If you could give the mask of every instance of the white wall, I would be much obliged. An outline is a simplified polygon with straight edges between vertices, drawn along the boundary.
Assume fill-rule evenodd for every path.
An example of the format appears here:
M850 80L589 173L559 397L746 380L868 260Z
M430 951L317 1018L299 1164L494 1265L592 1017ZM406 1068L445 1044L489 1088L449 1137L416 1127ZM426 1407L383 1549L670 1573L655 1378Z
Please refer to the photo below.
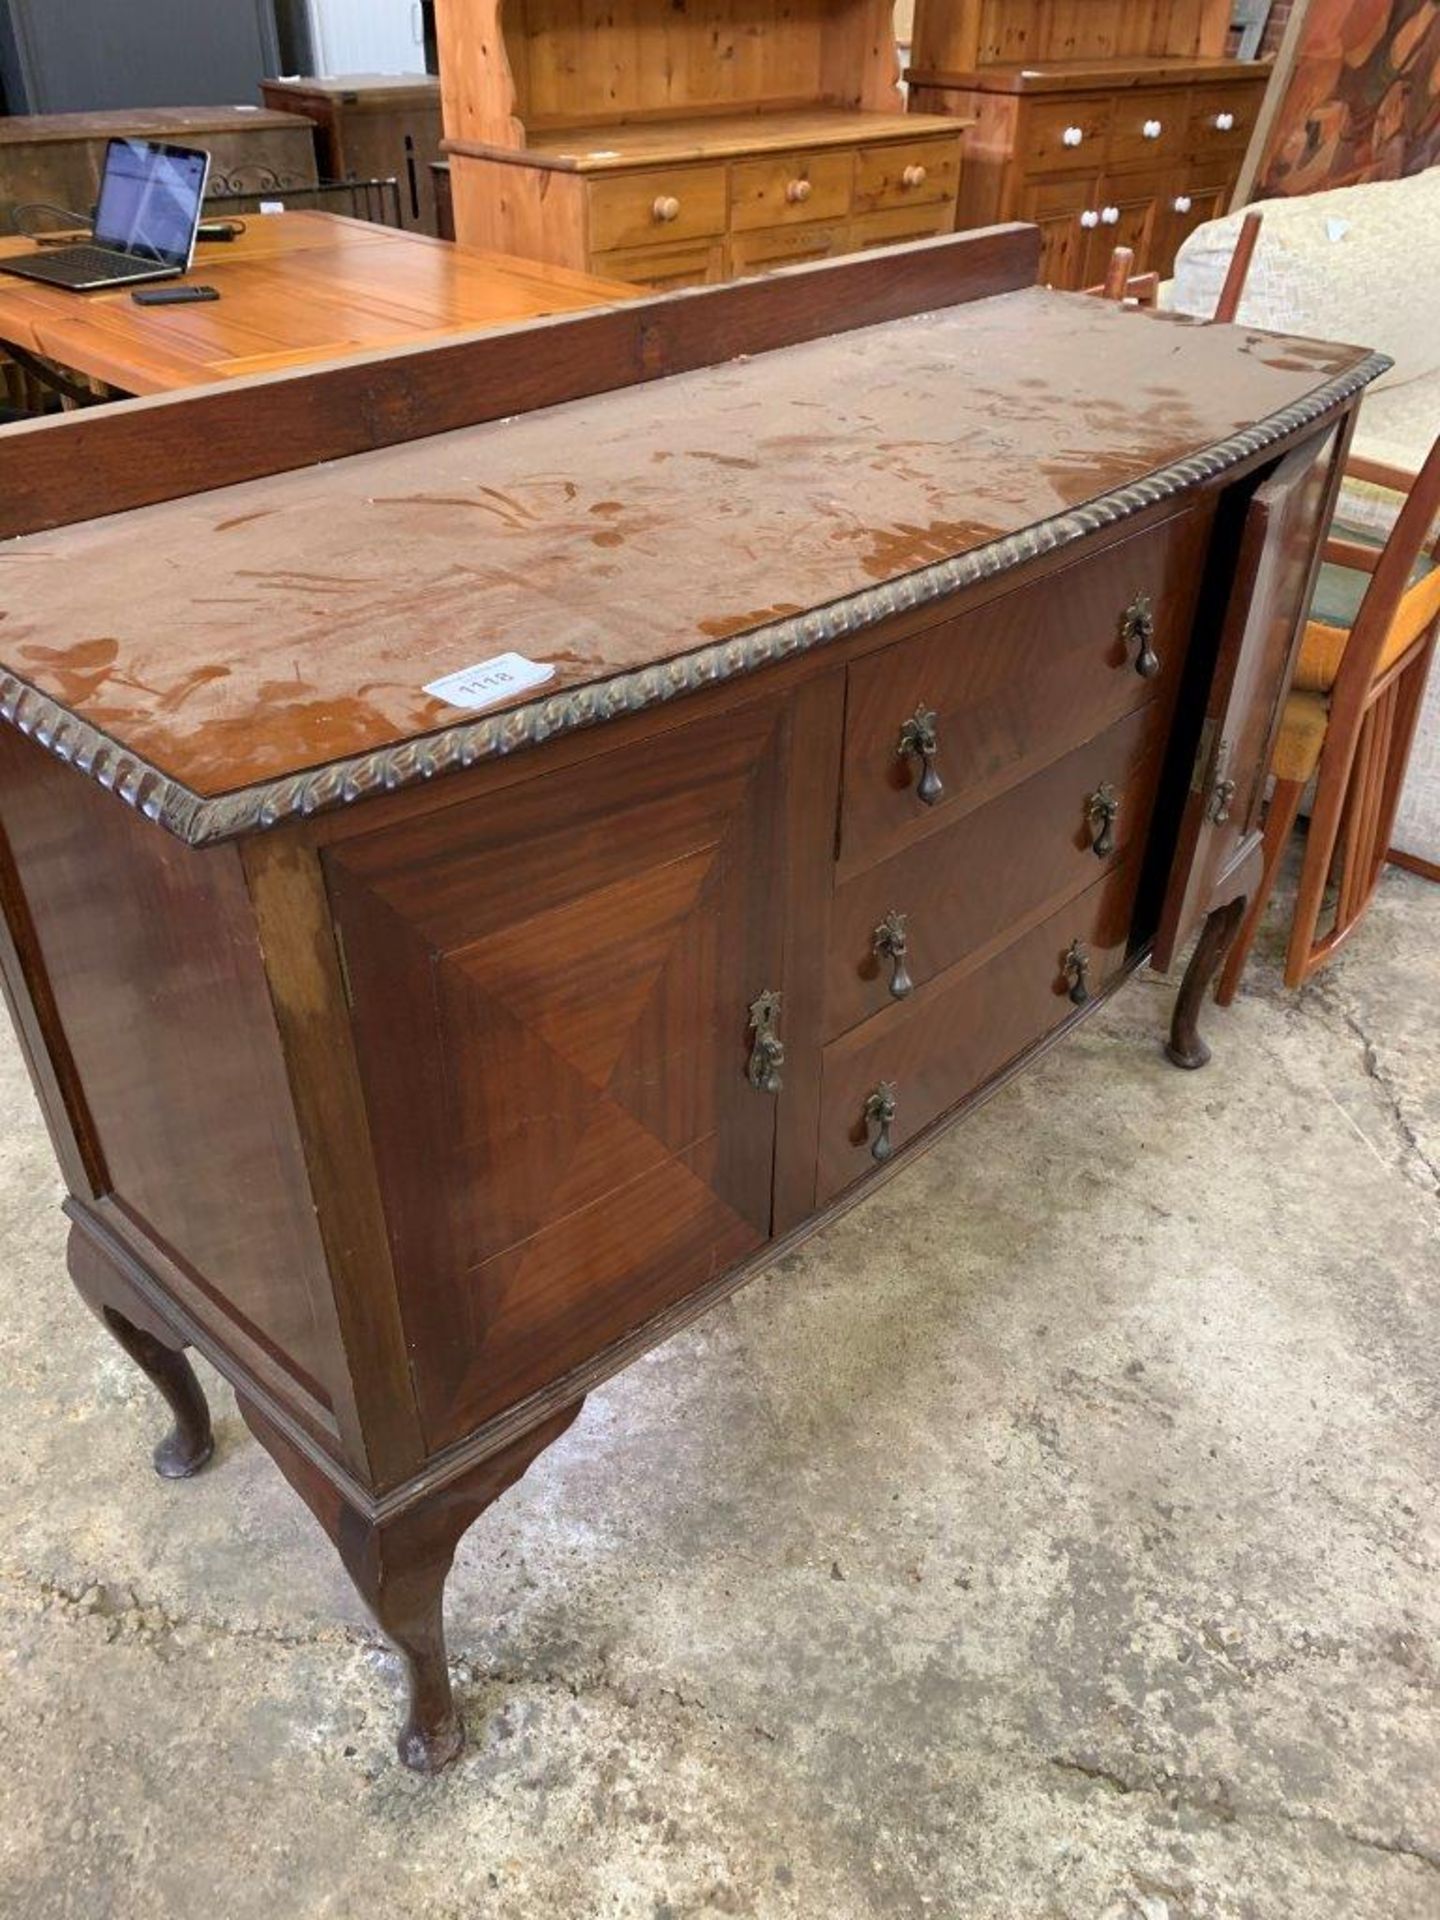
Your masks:
M423 73L425 69L420 8L416 0L309 0L316 73L326 75L373 73Z

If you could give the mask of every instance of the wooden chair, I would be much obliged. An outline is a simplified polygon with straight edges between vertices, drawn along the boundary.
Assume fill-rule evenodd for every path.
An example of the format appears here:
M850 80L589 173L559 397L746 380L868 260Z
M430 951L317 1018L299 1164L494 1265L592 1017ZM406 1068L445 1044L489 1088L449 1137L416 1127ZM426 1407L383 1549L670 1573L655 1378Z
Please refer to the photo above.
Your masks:
M1112 253L1103 283L1083 290L1093 296L1154 308L1158 303L1160 277L1156 271L1138 275L1133 274L1134 250L1126 246L1117 246ZM1242 296L1263 218L1259 212L1251 211L1244 218L1213 318L1215 323L1233 323Z
M1440 506L1440 444L1438 437L1417 478L1368 460L1351 459L1346 473L1407 495L1384 547L1333 537L1327 541L1320 578L1272 759L1274 787L1265 824L1263 874L1217 983L1216 1000L1224 1006L1233 999L1307 786L1314 777L1315 792L1285 966L1285 985L1298 988L1348 938L1363 917L1383 869L1424 689L1440 628L1440 540L1431 535ZM1323 933L1320 924L1329 881L1335 881L1333 908Z

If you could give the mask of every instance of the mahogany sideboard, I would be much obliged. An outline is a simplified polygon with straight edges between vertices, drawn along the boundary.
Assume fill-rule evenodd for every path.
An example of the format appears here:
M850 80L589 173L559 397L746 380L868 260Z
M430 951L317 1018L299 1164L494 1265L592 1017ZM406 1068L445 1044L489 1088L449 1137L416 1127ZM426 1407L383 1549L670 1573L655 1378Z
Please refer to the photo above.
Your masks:
M325 1528L410 1674L401 1757L434 1770L461 1747L442 1631L442 1586L461 1532L573 1421L587 1392L883 1177L1101 1003L1148 954L1167 964L1204 923L1175 1007L1171 1059L1202 1064L1197 1009L1258 870L1262 773L1357 395L1387 362L1362 350L1183 322L1035 287L1037 232L1012 226L636 302L434 347L5 428L0 509L0 956L7 993L67 1182L72 1278L174 1414L155 1465L178 1478L205 1463L212 1437L188 1344L233 1382L245 1420ZM550 674L526 690L511 654Z

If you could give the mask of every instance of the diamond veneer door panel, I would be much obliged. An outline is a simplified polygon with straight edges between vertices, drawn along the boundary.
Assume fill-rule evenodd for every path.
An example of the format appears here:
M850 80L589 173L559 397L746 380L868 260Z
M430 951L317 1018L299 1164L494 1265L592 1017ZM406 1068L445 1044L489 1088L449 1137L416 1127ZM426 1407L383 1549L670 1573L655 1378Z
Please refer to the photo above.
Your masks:
M417 1393L429 1446L444 1446L739 1261L769 1235L775 1102L747 1081L749 1001L781 983L782 805L790 722L786 706L768 702L674 728L636 752L607 754L331 849L326 869L351 983L355 1033Z

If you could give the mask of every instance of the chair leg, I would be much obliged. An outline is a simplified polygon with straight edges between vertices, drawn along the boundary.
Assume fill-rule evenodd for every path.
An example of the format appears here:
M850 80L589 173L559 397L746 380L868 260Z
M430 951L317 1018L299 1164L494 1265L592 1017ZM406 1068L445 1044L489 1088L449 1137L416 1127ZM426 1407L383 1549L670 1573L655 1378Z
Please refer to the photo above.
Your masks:
M1277 779L1271 796L1264 829L1262 875L1219 977L1215 997L1218 1006L1229 1006L1235 997L1259 924L1272 892L1282 858L1293 831L1304 789L1304 782Z
M1347 813L1347 802L1358 805L1358 797L1351 794L1355 763L1353 755L1340 780L1326 765L1326 753L1322 751L1315 803L1310 820L1285 961L1284 979L1287 989L1299 989L1319 962L1313 951L1332 861Z

